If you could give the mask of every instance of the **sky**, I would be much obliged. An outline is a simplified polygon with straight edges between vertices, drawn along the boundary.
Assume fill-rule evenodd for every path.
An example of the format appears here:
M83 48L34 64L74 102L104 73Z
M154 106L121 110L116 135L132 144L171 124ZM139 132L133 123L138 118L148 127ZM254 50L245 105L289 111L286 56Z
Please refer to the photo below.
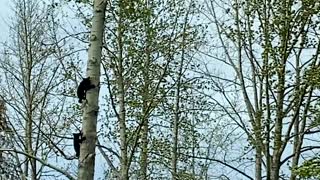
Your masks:
M8 25L7 23L9 19L10 14L11 8L9 4L10 0L0 0L0 40L1 42L7 38L8 36Z

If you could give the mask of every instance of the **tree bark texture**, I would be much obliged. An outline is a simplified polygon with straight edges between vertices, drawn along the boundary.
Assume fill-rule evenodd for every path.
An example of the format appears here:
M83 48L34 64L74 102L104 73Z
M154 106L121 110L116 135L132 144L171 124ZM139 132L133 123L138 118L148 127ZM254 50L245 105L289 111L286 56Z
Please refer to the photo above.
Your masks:
M90 43L88 55L87 76L90 77L91 83L95 85L96 88L89 90L86 95L87 102L85 103L83 115L83 135L86 139L81 143L80 152L79 165L79 169L78 180L93 180L94 178L95 151L95 147L97 136L96 129L97 121L97 117L99 109L98 101L99 95L99 91L100 67L101 61L102 43L104 30L105 18L105 14L107 1L103 0L95 0L94 3L93 15L91 32L90 37Z

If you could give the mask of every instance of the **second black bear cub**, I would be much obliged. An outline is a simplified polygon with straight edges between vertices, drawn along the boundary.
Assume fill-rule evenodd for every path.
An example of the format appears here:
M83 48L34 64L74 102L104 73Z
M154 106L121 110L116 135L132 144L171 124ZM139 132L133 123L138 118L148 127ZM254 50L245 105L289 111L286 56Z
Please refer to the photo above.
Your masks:
M96 85L91 84L90 77L86 77L88 78L83 78L83 79L80 83L77 90L77 95L79 99L79 103L81 103L83 102L81 101L86 99L86 92L91 89L96 87L94 86Z
M76 153L76 157L79 157L80 155L80 145L85 139L85 137L83 137L81 132L79 133L73 133L73 141L74 149Z

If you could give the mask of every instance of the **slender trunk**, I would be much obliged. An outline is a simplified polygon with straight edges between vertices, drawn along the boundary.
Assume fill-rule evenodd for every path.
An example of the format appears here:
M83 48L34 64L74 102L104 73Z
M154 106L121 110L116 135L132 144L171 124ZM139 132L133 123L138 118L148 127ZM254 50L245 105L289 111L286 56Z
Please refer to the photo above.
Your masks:
M255 136L255 145L254 145L256 150L255 159L255 180L261 180L262 178L262 161L263 155L262 157L263 147L262 130L261 119L262 117L260 112L258 111L255 116L254 132Z
M300 145L299 136L299 119L298 117L294 119L295 123L294 121L294 135L295 133L294 141L293 150L294 156L292 160L292 167L297 167L299 160L300 154L300 150L299 143ZM290 180L296 180L296 174L295 176L293 172L290 178Z
M26 99L26 103L25 101L26 106L27 114L25 121L25 142L26 152L31 155L33 155L32 148L32 116L31 112L32 108L31 95L31 70L32 66L31 55L29 47L30 46L28 34L28 27L27 29L28 24L27 15L27 10L26 3L27 2L23 1L23 19L22 28L23 30L22 35L24 39L25 43L24 51L26 55L27 56L22 59L24 66L25 64L25 68L23 71L23 79L25 87L24 92ZM34 166L31 158L27 157L26 156L25 173L27 178L29 175L29 162L31 165L31 179L35 179L34 174Z
M306 42L307 35L306 34L302 34L301 47L298 53L297 53L295 66L296 68L296 72L295 70L296 75L295 100L295 113L298 115L293 119L294 123L293 132L295 136L294 135L293 153L294 155L292 159L292 165L293 169L298 166L299 161L301 152L301 149L303 141L304 135L305 134L301 133L305 131L305 125L311 99L311 95L313 90L313 88L310 89L309 95L306 102L305 103L304 109L300 122L300 112L302 108L301 105L301 100L302 100L301 96L304 96L304 93L300 93L304 86L301 87L301 77L300 60L302 53L302 51ZM296 180L297 178L295 173L291 173L290 180ZM301 32L308 32L303 29L306 26L301 26ZM316 61L315 60L312 64L314 65ZM319 57L315 57L316 60ZM306 19L308 19L307 16ZM319 51L319 46L318 49Z
M178 134L179 130L180 112L180 89L182 72L183 64L183 54L182 57L179 69L177 83L176 91L175 95L174 114L172 131L173 139L172 152L171 157L172 175L172 179L175 180L178 178L177 175L177 170L178 144L178 139L179 141Z
M145 26L144 28L146 41L145 44L146 44L145 49L145 57L143 71L143 79L144 81L142 99L143 103L142 114L142 118L141 137L141 145L142 147L140 161L140 170L139 179L147 179L148 154L148 144L149 122L149 106L151 106L150 91L150 77L149 70L150 72L151 53L150 42L152 41L150 31L150 20L150 16L149 14L146 18ZM145 3L145 7L147 11L151 11L148 0L146 0Z
M271 179L274 180L278 180L279 178L280 164L280 160L282 152L281 153L282 142L282 138L281 140L282 134L282 130L283 110L284 90L284 76L285 68L283 64L278 73L279 82L278 83L277 105L278 103L277 112L277 116L275 121L275 125L274 146L272 163L271 170Z
M31 138L31 131L32 127L30 127L30 124L28 120L27 119L25 123L26 126L25 137L26 151L29 155L30 154L32 149L31 144L32 143ZM30 158L28 157L26 157L26 162L24 167L24 171L27 178L29 175L29 166L30 160L29 162Z
M270 124L271 126L271 112L270 101L269 88L270 90L269 79L269 50L271 49L272 45L270 42L269 27L269 15L270 3L268 0L264 0L263 5L263 23L264 25L263 34L265 41L266 47L264 51L265 57L264 55L263 64L262 82L265 86L264 87L265 94L266 108L266 122L265 131L266 141L265 146L266 166L266 180L270 180L271 176L271 161L270 150L271 136L270 138L271 129ZM259 95L262 97L263 95L264 94Z
M27 62L28 69L27 67L26 81L27 85L26 88L27 96L27 123L26 121L27 125L26 131L27 135L27 150L28 154L33 155L31 156L36 156L36 152L33 151L32 142L33 144L32 137L32 125L33 121L32 102L33 101L31 89L31 80L32 60L30 50L29 51L28 49L27 54L29 54ZM31 158L29 158L30 163L31 167L31 178L32 180L36 180L36 173L37 175L36 168L36 160Z
M289 31L289 24L288 19L285 19L284 25L282 30L286 33L281 34L280 41L281 39L281 59L277 60L276 61L278 69L277 70L278 81L277 88L277 101L276 118L275 123L274 146L273 157L271 171L271 179L274 180L278 180L279 178L280 166L280 161L282 153L282 144L283 146L282 137L283 120L284 114L283 110L285 87L285 81L286 63L288 56L288 51L287 53L288 47ZM285 2L283 7L285 11L283 15L284 17L288 17L290 12L289 3L290 2Z
M140 161L140 170L139 179L147 179L147 170L148 160L147 162L148 156L148 142L149 124L149 120L148 109L150 101L150 87L149 89L150 83L149 74L150 54L148 47L146 49L146 57L147 55L145 62L144 61L145 66L143 70L143 77L145 82L144 82L142 99L143 103L142 113L142 117L141 121L143 122L141 126L141 145L142 147Z
M300 138L299 123L300 125L299 119L299 115L298 116L297 116L293 119L294 123L294 127L293 128L294 132L293 132L295 136L294 137L293 152L294 156L292 160L292 167L296 167L298 164L300 153L300 149L299 144L300 146L300 141L299 136ZM295 101L295 112L299 114L300 108L299 106L300 102L300 96L301 96L299 92L300 92L300 68L298 68L299 66L299 61L297 58L295 66L297 67L296 70L296 79L295 96L296 96ZM293 172L289 180L296 180L296 177Z
M126 119L125 98L125 86L123 74L124 74L123 61L123 43L122 39L123 33L123 6L121 1L118 8L120 9L119 16L117 32L117 42L119 49L117 60L118 60L118 67L116 71L115 69L115 73L117 78L117 84L119 91L118 102L119 100L119 121L120 143L121 157L120 162L120 179L123 180L127 180L129 179L128 170L129 172L128 154L126 128Z
M148 119L144 119L143 122L141 132L141 140L142 148L140 160L140 170L139 179L147 179L147 170L148 160L147 162L148 156L148 123Z
M176 97L174 111L173 127L172 131L173 137L173 141L171 158L172 174L172 179L175 180L177 179L177 156L178 150L177 152L178 144L178 123L180 118L179 114L180 108L179 110L180 92L180 78L178 77L179 80L178 80L176 92Z
M143 122L141 126L141 145L142 147L140 161L140 172L139 179L147 179L147 170L148 160L147 162L148 156L148 143L149 123L149 117L148 113L149 113L148 109L150 101L150 90L149 85L150 87L149 70L150 58L150 53L148 47L146 49L146 59L144 63L145 65L143 74L145 83L143 87L143 93L142 98L143 104L142 113L142 117L141 121Z
M274 180L278 180L279 178L280 164L280 159L282 154L281 149L282 145L282 141L281 136L282 138L283 111L284 91L284 86L285 80L284 75L285 71L284 60L282 60L281 64L278 66L282 66L279 68L278 75L278 79L279 77L278 84L277 103L277 116L275 122L274 146L273 157L271 171L271 179Z
M253 51L253 45L252 40L253 39L249 38L248 43L249 41L249 53L247 53L251 56L249 58L251 66L251 72L253 87L253 97L255 112L253 127L254 127L255 143L256 154L255 155L255 179L257 180L261 180L262 178L262 158L263 144L262 129L263 131L262 122L262 103L261 98L262 96L260 96L260 100L259 102L258 90L258 86L256 70L257 69L255 63ZM252 26L249 15L247 18L248 27ZM253 32L249 27L248 32L250 38L251 36L252 37ZM260 90L260 95L261 95L263 90L261 89ZM261 87L261 83L260 86Z
M255 179L257 180L261 180L262 178L262 171L261 173L262 167L261 168L262 163L262 152L260 147L258 146L260 145L256 145L256 149L255 162Z
M27 153L33 156L37 155L36 154L33 150L32 145L32 122L31 109L28 109L29 113L28 112L27 129ZM31 167L31 178L32 180L36 180L36 173L37 175L36 168L36 160L31 158L29 158L30 163ZM31 106L31 101L30 104Z
M121 158L120 163L120 172L121 180L127 180L129 179L128 172L129 168L128 165L127 146L126 126L125 118L126 114L125 107L125 102L124 85L123 78L121 75L118 79L119 94L119 117L120 139Z
M271 137L270 139L271 127L270 128L271 120L271 111L270 107L269 90L269 85L268 81L269 77L268 73L268 67L267 63L268 61L266 60L266 81L265 85L266 97L266 108L267 114L266 121L266 148L265 146L266 152L265 151L266 161L266 180L270 180L271 178L271 162L270 149ZM268 58L268 54L267 53L266 58Z
M90 37L90 44L88 54L87 75L90 79L91 83L95 85L96 88L89 90L86 95L87 101L84 107L83 118L83 135L86 139L81 143L80 152L79 165L79 169L78 180L94 180L95 151L95 147L97 136L96 128L97 124L97 118L99 107L98 99L99 95L100 64L101 64L102 39L104 30L105 20L105 15L106 5L107 1L103 0L95 0L94 2L92 24L91 32Z
M195 159L196 155L196 141L195 126L196 124L193 115L192 116L192 128L191 126L192 134L192 161L191 170L193 175L195 175L196 171L196 163L195 165L196 161ZM192 108L195 109L194 103Z
M299 162L299 160L301 153L301 149L303 141L304 135L305 134L299 132L306 130L305 129L306 127L307 115L309 108L311 100L312 94L313 89L311 87L308 97L303 114L302 120L300 124L299 121L299 119L297 118L294 126L295 135L296 135L294 139L294 156L292 160L292 167L297 167ZM291 173L291 175L290 180L296 180L297 178L295 173Z
M172 178L173 180L177 180L178 179L177 174L178 152L179 130L180 112L180 95L182 80L183 71L185 54L185 50L186 32L186 27L188 22L188 18L190 11L191 3L190 3L188 11L186 13L184 20L184 26L182 40L182 47L180 64L177 75L177 82L175 95L174 114L172 131L173 141L171 158Z

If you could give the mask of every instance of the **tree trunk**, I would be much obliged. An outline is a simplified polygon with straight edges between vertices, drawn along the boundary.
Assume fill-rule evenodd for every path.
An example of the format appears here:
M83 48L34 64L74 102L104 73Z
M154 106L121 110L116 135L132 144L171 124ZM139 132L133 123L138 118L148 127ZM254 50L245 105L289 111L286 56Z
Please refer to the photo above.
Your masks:
M284 69L285 71L284 65L283 67L279 69L278 73L279 81L278 85L277 104L278 105L277 110L277 116L275 122L275 128L274 143L274 147L272 163L271 172L271 179L273 180L277 180L279 179L280 165L280 159L282 154L281 150L282 144L282 138L283 112L283 108L284 88Z
M149 113L148 108L150 104L150 96L149 87L150 83L149 76L149 67L148 69L150 62L150 53L147 46L147 55L145 62L145 66L143 70L144 81L142 100L143 100L142 117L141 122L142 120L141 135L141 145L142 147L140 159L140 170L139 179L147 179L147 175L148 157L148 143L149 123Z
M26 125L25 123L26 129L26 152L30 155L34 155L33 149L32 146L33 141L32 140L32 108L33 110L32 103L32 99L31 80L33 64L32 59L33 61L31 50L31 40L29 36L27 35L30 33L28 28L26 27L29 26L27 19L27 14L25 11L27 11L26 3L29 3L24 1L22 3L23 8L25 9L24 13L23 13L25 16L22 23L23 31L22 33L25 43L24 49L26 56L23 60L26 66L26 68L24 74L25 91L26 103ZM36 179L36 163L32 158L28 157L27 158L28 160L26 164L26 173L28 177L28 174L29 169L28 167L30 162L31 168L31 179L34 180Z
M147 175L148 157L148 132L149 128L148 123L148 118L146 117L147 118L141 121L143 121L141 133L142 133L141 138L142 149L141 153L140 164L140 172L139 179L147 179Z
M261 180L262 176L262 171L261 173L262 167L261 168L262 161L262 152L260 147L259 146L258 144L256 147L255 163L255 179L257 180Z
M79 163L79 171L78 180L93 180L94 176L95 153L96 135L96 131L97 117L99 109L98 101L99 93L100 66L101 62L102 41L103 37L104 29L105 15L106 5L107 1L103 0L95 0L94 3L93 15L91 32L90 37L90 43L88 55L87 76L90 77L92 84L96 85L96 88L92 89L87 92L87 101L84 108L83 119L83 135L86 139L81 143Z
M174 180L178 179L177 175L177 171L178 147L178 142L179 138L178 138L180 115L180 93L181 79L183 68L184 55L184 51L183 49L180 65L177 79L177 83L175 95L174 114L172 131L173 141L171 158L172 178Z
M119 104L119 115L118 119L119 123L120 139L120 149L121 153L120 166L120 179L123 180L128 180L129 178L128 172L129 170L127 139L126 118L126 111L125 104L126 106L125 97L125 86L124 77L123 56L123 46L124 44L122 40L123 36L123 12L124 6L123 8L123 4L122 0L119 4L119 15L117 31L117 35L118 53L117 57L118 65L114 70L117 80L117 85L119 92L118 98Z
M121 151L120 168L120 172L121 180L127 180L129 179L128 172L129 168L127 152L127 141L126 130L126 126L125 119L126 121L125 115L126 117L125 108L125 102L124 87L123 78L119 78L118 82L119 92L120 93L119 102L120 110L119 114L119 118L120 138L120 147Z
M180 77L182 76L179 76L178 79L176 93L176 97L174 111L173 126L172 130L173 138L172 152L171 157L172 178L174 180L178 179L177 178L177 165L178 141L178 125L180 118L180 113L179 115L180 107L179 109L180 93ZM180 67L181 69L181 64Z
M183 34L182 41L182 45L181 58L179 68L177 74L177 82L175 95L174 114L172 131L173 141L171 158L172 178L174 180L178 179L177 174L178 151L179 131L180 111L180 96L182 80L185 56L186 40L187 26L188 22L188 18L190 11L191 4L190 2L188 11L187 11L184 19ZM194 164L192 164L192 165L194 169Z
M145 58L143 68L143 77L144 83L142 93L143 91L142 98L143 103L142 112L142 116L141 122L142 120L141 135L141 145L142 147L140 159L140 170L139 179L147 179L148 156L148 148L149 118L149 106L151 106L152 100L151 102L150 89L150 84L151 82L150 77L149 71L150 73L151 52L150 42L152 42L150 31L151 26L150 25L150 15L147 15L146 20L144 26L145 36L146 40L145 45ZM146 10L150 10L149 4L148 0L145 1L145 6Z
M294 118L293 117L294 125L294 129L293 127L294 132L292 133L296 136L292 139L294 139L293 148L293 152L294 156L292 160L292 167L296 167L298 164L300 155L301 147L300 135L299 126L300 122L299 121L299 115ZM301 87L300 78L300 68L297 68L296 71L297 78L296 79L295 96L296 96L295 101L295 112L299 114L300 108L299 103L300 105L300 85ZM290 180L296 180L296 175L293 173L291 173L291 175ZM296 63L296 67L299 67L299 61L297 58ZM300 51L301 53L301 50Z

